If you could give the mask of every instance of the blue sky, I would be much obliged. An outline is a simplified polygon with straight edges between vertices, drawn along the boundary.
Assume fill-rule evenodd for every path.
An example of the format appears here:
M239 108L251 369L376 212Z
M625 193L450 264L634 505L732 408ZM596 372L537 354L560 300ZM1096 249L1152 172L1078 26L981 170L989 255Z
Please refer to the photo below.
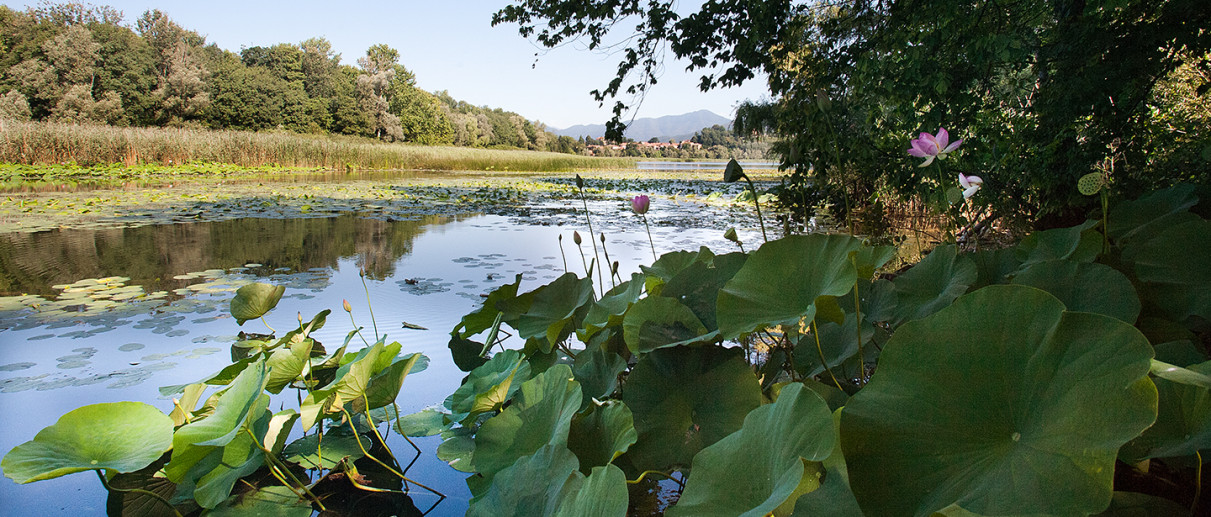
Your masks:
M353 65L369 46L382 42L400 51L402 63L416 74L421 89L446 90L456 98L475 104L502 108L555 127L604 122L609 118L609 105L601 109L587 92L607 85L616 67L618 57L585 50L583 45L574 44L548 51L519 36L515 25L490 26L491 14L508 2L500 0L418 0L321 2L309 0L284 1L188 1L92 0L96 5L109 5L125 12L124 23L131 26L144 10L158 8L183 27L199 32L221 48L237 52L243 47L299 42L315 35L325 37L342 56L342 63ZM746 99L756 100L768 96L763 77L739 87L702 93L697 89L698 74L684 73L685 64L668 58L663 75L637 112L637 117L656 117L706 109L730 118L736 105ZM7 4L20 10L38 2Z

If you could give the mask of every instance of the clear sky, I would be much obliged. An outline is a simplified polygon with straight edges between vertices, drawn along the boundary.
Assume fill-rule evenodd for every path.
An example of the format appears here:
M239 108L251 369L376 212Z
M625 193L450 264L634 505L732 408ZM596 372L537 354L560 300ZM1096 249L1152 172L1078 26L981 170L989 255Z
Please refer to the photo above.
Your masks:
M125 12L124 23L131 27L144 10L160 9L181 26L206 36L207 42L237 53L244 47L300 42L309 37L326 37L341 56L343 63L353 65L369 46L382 42L400 51L402 64L415 73L419 87L429 91L446 90L454 97L473 104L505 109L559 128L579 124L602 123L609 118L610 102L600 109L588 91L606 86L615 73L618 57L585 50L584 45L570 45L549 51L518 35L516 25L491 26L491 15L508 2L501 0L411 0L322 2L311 0L280 1L232 0L189 1L91 0L94 5L109 5ZM637 112L638 117L658 117L706 109L731 118L738 102L769 96L763 77L739 87L703 93L696 88L699 75L684 72L685 64L668 58L663 75ZM22 9L38 2L8 3L11 8Z

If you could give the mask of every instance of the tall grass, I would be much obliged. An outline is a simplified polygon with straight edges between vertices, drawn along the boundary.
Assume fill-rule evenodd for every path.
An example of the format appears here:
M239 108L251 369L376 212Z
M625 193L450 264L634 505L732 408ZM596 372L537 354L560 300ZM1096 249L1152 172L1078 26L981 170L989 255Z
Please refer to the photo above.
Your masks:
M43 122L0 121L0 162L33 165L72 162L85 166L120 163L130 167L146 164L168 165L195 162L225 163L251 167L271 165L286 167L343 169L391 169L552 172L576 170L634 168L634 158L599 158L547 152L390 144L354 137L170 128L128 128L99 125L79 125Z

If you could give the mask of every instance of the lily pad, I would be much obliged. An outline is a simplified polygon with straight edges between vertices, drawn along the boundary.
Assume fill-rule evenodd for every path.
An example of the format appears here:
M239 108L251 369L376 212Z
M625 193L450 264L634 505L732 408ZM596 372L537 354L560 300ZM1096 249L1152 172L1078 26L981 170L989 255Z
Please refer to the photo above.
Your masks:
M798 496L819 487L823 471L819 463L832 453L836 439L832 415L825 401L796 382L783 389L774 403L754 409L746 416L742 428L699 452L693 460L692 474L678 502L666 513L669 517L684 516L766 516L788 502L792 508Z
M685 347L662 348L645 355L633 369L623 389L622 401L632 410L638 440L627 455L639 470L666 470L679 466L688 467L697 452L740 428L748 412L761 404L761 393L758 380L745 360L741 349L708 346L695 348Z
M792 236L769 242L754 251L734 277L719 292L717 321L723 339L734 339L741 335L775 325L797 324L802 320L812 320L815 314L815 302L818 297L826 295L841 296L853 289L857 275L849 254L861 248L862 242L852 236L814 234L802 236Z
M102 469L121 473L138 471L155 461L172 446L173 430L172 420L160 410L142 402L118 402L88 405L66 413L54 424L38 432L34 439L17 446L8 452L0 463L5 475L20 484L54 478L81 471Z
M285 286L277 286L260 283L252 283L239 288L230 304L230 312L240 326L247 320L259 318L274 308L280 300L285 290Z
M926 515L954 504L978 514L1088 514L1103 510L1110 501L1115 460L1120 447L1152 424L1156 417L1157 391L1147 375L1153 351L1147 340L1131 325L1104 315L1067 311L1061 302L1045 292L1024 286L991 286L962 297L935 315L903 325L887 343L872 381L849 401L842 414L841 438L853 492L867 515Z

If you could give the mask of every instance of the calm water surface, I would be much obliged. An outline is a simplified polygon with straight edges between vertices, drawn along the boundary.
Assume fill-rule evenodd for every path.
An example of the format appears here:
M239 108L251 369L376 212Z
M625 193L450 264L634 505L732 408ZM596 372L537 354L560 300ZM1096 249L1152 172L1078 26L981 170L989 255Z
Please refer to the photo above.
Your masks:
M0 454L29 439L64 413L87 404L128 400L144 401L168 412L172 402L158 394L157 387L196 381L230 363L229 349L239 331L266 332L262 322L250 321L240 328L226 311L235 288L252 280L288 286L283 300L265 319L281 334L326 308L333 311L325 327L312 335L333 350L353 327L341 308L343 298L352 303L357 324L374 333L366 298L372 304L378 331L403 344L403 353L422 352L432 360L427 371L408 377L397 403L405 414L440 404L458 385L463 375L453 364L446 346L450 330L482 301L482 295L522 274L522 290L532 290L565 272L558 239L561 234L568 269L583 273L581 258L570 236L575 229L587 237L580 201L548 201L521 214L420 215L404 220L387 221L350 215L301 219L243 218L222 221L112 229L0 234L0 415ZM19 486L6 477L0 480L0 515L103 515L106 496L94 474L82 473ZM657 198L648 217L659 253L706 245L719 252L735 249L720 236L736 210L693 203L676 204ZM590 202L595 230L606 232L610 258L620 262L623 278L652 260L647 235L623 198ZM469 496L463 474L448 467L434 455L440 437L417 439L423 451L408 475L449 495L430 515L463 515ZM126 276L112 289L73 294L91 279ZM405 464L410 449L400 438L387 439ZM755 249L760 233L742 226L741 239ZM419 490L412 495L422 511L437 499ZM429 330L405 330L403 321Z

